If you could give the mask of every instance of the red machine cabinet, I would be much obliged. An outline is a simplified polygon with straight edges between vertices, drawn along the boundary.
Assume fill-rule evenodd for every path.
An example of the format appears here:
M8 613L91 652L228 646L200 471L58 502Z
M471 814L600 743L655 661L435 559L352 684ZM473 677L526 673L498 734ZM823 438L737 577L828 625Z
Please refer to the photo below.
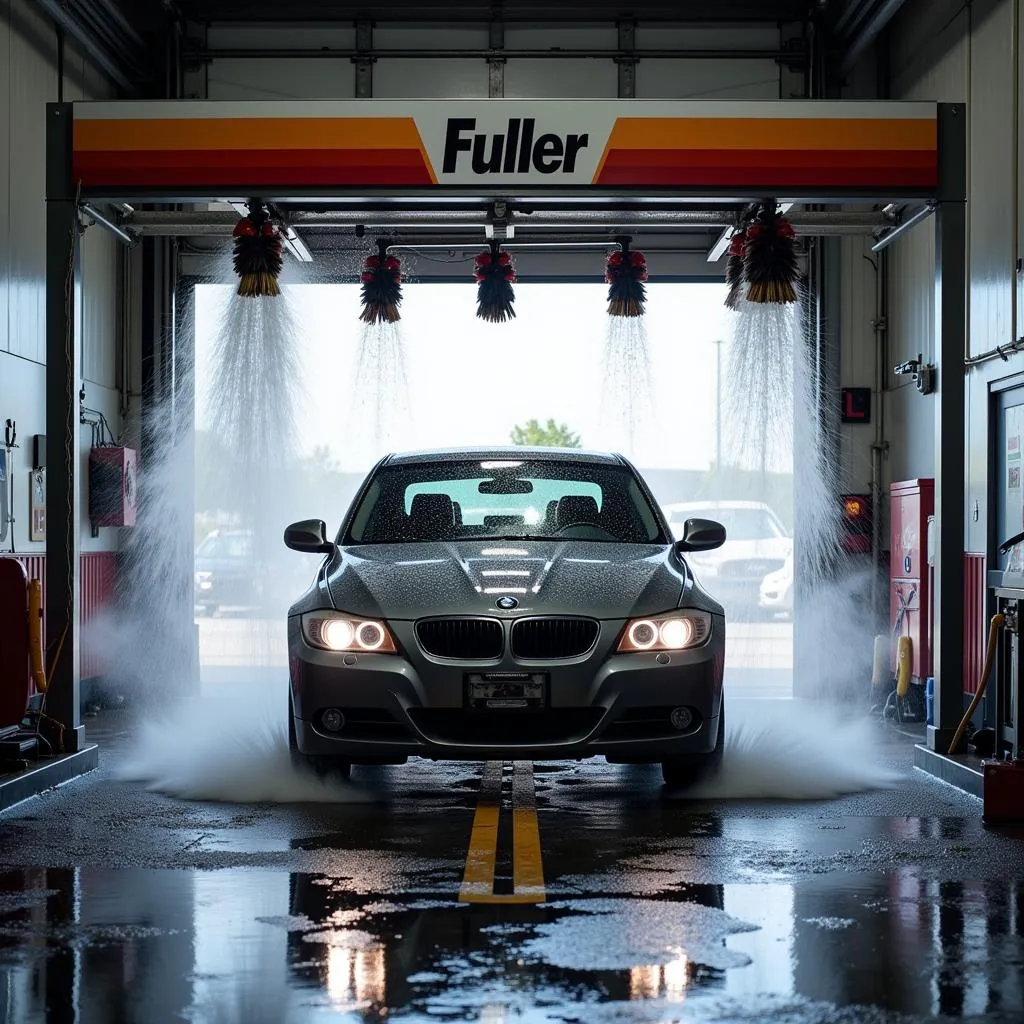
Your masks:
M892 668L896 670L897 640L901 635L910 637L912 648L912 674L914 683L923 684L932 673L931 622L932 595L927 546L929 517L934 514L934 479L917 479L891 483L890 488L890 625L893 633Z
M94 527L123 527L135 525L137 513L137 455L133 449L114 446L91 448L89 460L89 502L90 518Z

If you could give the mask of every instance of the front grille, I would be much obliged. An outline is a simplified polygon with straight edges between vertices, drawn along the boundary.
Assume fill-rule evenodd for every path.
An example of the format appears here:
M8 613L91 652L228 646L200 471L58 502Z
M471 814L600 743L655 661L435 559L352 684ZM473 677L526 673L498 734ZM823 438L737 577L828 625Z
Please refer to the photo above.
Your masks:
M478 712L455 709L410 709L409 713L415 724L429 740L471 746L524 747L528 746L580 742L592 733L605 713L603 708L549 708L541 712Z
M438 618L416 622L416 634L420 645L427 654L444 659L470 661L493 660L501 657L504 644L503 628L499 620L468 618Z
M572 658L582 656L591 649L597 640L600 625L593 619L546 617L523 619L515 622L512 629L511 638L512 653L516 658L526 660L552 660Z

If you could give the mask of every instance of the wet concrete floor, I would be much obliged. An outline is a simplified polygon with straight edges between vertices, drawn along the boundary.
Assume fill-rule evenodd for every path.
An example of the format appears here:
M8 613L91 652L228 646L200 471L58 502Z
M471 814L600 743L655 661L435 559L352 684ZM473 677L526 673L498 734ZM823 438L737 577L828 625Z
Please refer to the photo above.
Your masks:
M979 802L912 769L909 740L892 734L883 755L906 776L901 788L824 801L693 801L665 793L657 769L588 763L433 765L357 769L344 803L247 806L177 801L113 779L124 720L109 713L93 728L106 747L100 771L0 815L0 1021L150 1022L435 1021L663 1024L688 1021L797 1022L1024 1021L1024 830L983 828Z

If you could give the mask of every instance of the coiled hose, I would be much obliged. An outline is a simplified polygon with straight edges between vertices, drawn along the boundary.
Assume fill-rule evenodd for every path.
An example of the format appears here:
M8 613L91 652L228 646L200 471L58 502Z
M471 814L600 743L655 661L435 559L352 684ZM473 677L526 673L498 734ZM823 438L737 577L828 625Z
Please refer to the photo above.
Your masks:
M1005 625L1005 615L998 613L992 617L990 624L988 643L983 671L977 690L954 735L948 747L947 754L955 753L970 721L986 689L994 661L998 640L999 630Z

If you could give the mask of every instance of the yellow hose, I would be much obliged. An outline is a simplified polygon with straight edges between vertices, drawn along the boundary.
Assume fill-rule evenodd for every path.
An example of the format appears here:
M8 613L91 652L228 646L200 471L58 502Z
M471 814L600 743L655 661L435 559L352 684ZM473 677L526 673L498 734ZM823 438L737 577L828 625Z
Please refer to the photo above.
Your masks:
M29 623L30 663L32 675L37 689L40 693L45 693L47 689L44 658L42 630L42 585L40 580L33 579L29 581Z
M954 735L947 750L947 754L954 754L962 738L968 724L985 692L995 657L999 631L1005 623L1005 615L996 613L991 620L990 625L986 657L982 674L977 690Z
M912 675L912 642L910 636L901 636L898 641L897 650L897 682L896 693L899 698L904 698L909 691Z

